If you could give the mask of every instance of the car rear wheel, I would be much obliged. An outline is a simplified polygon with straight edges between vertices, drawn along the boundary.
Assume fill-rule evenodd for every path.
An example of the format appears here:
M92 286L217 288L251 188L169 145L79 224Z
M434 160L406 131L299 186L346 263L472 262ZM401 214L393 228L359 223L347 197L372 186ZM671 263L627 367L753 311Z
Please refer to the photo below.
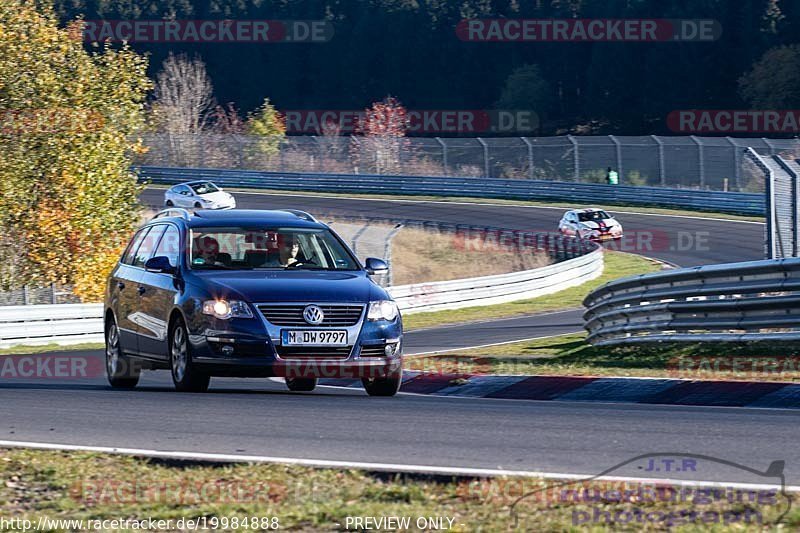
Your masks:
M402 383L402 370L400 370L390 374L389 376L377 378L362 378L362 383L368 395L373 396L387 397L394 396L399 390Z
M195 202L194 207L198 209L200 209L202 208L202 204L198 202Z
M166 202L166 206L169 207L173 207L174 205L174 204L171 200L167 200Z
M107 378L110 384L114 388L119 388L130 389L135 387L138 383L140 375L140 370L139 366L134 364L123 352L120 344L119 335L119 330L113 318L107 324L105 335L106 349L106 366Z
M290 391L297 392L309 392L314 390L318 382L318 378L291 378L287 377L285 380L287 387Z
M182 392L204 392L208 389L210 381L210 376L198 370L192 361L191 352L189 347L187 331L183 321L179 319L175 324L172 329L170 337L170 364L173 382L177 391Z

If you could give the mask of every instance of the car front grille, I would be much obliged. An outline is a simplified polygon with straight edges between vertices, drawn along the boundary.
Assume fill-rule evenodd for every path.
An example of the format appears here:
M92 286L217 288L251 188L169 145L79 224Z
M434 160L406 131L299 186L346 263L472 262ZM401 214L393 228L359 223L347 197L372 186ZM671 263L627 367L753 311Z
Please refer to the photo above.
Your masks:
M277 326L310 327L349 327L357 324L363 312L364 305L317 305L322 309L324 316L323 323L316 325L309 325L302 316L307 304L267 304L258 306L259 310L270 323Z
M344 347L325 347L275 346L276 350L279 356L283 359L297 359L301 360L308 359L347 359L350 354L352 347L348 346Z

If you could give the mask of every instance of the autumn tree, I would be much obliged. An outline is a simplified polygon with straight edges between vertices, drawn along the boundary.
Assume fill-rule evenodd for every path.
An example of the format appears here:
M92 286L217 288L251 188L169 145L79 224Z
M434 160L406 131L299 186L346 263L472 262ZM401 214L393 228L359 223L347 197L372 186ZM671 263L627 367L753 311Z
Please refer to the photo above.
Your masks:
M259 108L253 112L249 113L245 124L247 133L255 137L255 145L257 152L268 160L278 154L280 150L280 146L285 136L286 128L284 118L271 103L269 98L265 98L263 102Z
M147 60L126 48L102 47L88 53L76 35L81 33L79 27L60 28L50 8L33 6L25 0L6 0L0 4L0 231L5 237L3 255L14 255L18 264L13 273L2 272L4 289L15 283L55 282L74 285L76 293L85 300L96 301L102 297L106 276L120 254L140 216L136 175L130 169L130 153L138 147L135 135L143 124L144 97L150 85L145 74Z
M197 134L205 130L211 122L216 106L213 94L213 86L204 62L198 57L191 58L185 54L175 55L170 53L156 76L152 109L152 121L159 131L176 134Z
M357 124L357 135L353 137L353 155L360 172L366 170L381 174L399 173L400 169L402 151L408 148L408 142L406 138L408 127L407 109L395 97L386 97L382 101L373 103L371 107L365 109L364 116Z

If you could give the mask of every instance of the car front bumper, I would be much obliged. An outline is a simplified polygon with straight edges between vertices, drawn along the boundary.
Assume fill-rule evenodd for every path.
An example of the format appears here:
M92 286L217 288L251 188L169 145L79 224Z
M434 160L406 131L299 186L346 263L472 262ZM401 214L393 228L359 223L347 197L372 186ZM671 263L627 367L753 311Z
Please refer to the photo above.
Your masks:
M249 377L268 377L367 378L382 377L398 372L402 367L402 321L399 317L393 321L369 321L363 318L353 329L349 353L337 357L281 356L276 346L280 344L280 335L275 333L281 329L273 326L265 327L261 316L253 319L211 320L201 325L197 323L189 335L193 362L211 375Z

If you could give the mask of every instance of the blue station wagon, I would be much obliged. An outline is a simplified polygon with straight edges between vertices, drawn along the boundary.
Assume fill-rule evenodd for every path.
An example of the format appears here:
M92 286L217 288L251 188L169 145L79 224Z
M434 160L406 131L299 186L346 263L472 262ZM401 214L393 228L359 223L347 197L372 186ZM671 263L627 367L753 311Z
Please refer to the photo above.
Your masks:
M312 391L320 378L360 378L369 396L392 396L398 391L402 378L402 320L395 301L369 276L387 271L386 262L368 257L364 266L336 233L304 211L260 210L190 211L174 208L162 211L137 231L108 280L105 301L106 371L112 388L135 388L143 369L169 369L177 391L205 392L212 376L253 377L283 377L291 391Z

